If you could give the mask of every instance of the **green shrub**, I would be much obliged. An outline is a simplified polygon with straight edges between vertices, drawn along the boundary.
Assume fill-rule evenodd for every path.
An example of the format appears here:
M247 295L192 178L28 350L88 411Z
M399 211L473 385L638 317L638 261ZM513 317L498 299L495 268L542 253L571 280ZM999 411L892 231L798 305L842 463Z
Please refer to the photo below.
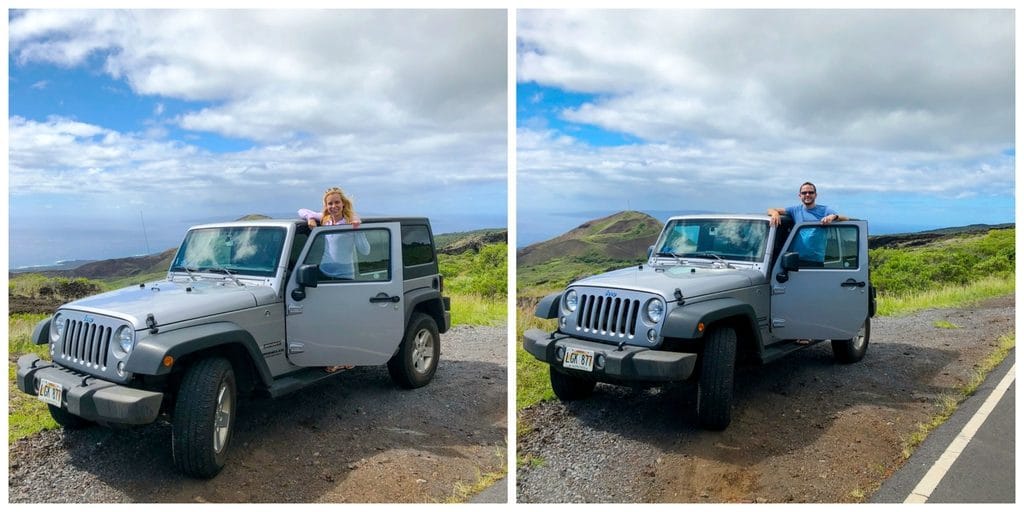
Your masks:
M1014 275L1015 255L1014 239L1015 229L990 230L986 235L964 236L918 248L881 248L871 250L870 259L872 279L880 294L889 295L898 295L935 289L947 286L965 285L986 277L1010 277Z

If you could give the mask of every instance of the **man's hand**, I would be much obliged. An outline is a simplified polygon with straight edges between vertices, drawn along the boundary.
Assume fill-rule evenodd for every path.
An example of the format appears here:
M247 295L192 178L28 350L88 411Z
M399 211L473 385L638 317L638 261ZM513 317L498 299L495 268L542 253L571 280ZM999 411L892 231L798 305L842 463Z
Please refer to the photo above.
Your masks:
M839 215L837 214L831 214L827 215L821 219L821 224L828 224L839 219Z

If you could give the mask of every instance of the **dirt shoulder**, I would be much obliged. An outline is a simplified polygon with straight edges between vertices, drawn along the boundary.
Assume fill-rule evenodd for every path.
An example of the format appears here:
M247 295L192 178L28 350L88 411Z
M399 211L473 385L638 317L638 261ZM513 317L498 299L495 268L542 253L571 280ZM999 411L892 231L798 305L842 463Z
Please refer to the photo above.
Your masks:
M971 308L930 310L900 318L873 318L871 346L864 360L851 366L834 363L829 344L817 344L766 366L742 368L737 375L732 425L725 432L708 432L696 428L694 386L676 385L644 390L599 385L592 399L566 404L549 402L522 411L519 420L533 429L518 435L518 458L534 461L518 469L517 492L519 502L805 502L824 503L865 501L903 462L902 450L909 436L938 411L937 400L971 379L976 364L996 348L998 338L1014 331L1014 296L990 300ZM957 329L935 327L940 320L952 323Z
M95 427L80 431L47 431L10 446L8 486L10 502L89 503L112 502L240 502L310 503L444 502L456 494L456 486L473 484L484 474L504 471L506 461L507 397L506 327L457 327L442 336L442 361L432 383L416 390L401 390L391 382L386 367L364 367L342 372L339 376L281 399L242 400L227 468L208 482L183 477L174 472L169 448L171 432L166 422L121 431Z

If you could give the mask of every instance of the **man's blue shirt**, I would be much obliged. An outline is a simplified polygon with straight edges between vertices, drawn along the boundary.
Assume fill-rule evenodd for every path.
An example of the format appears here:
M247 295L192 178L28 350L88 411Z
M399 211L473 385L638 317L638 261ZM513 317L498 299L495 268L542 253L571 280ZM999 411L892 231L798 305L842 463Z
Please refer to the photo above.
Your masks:
M824 262L825 252L825 241L826 229L820 228L803 229L799 233L799 237L794 240L793 247L800 255L800 260L819 262ZM819 204L812 208L808 209L803 204L786 208L786 212L793 220L795 224L810 222L818 223L823 218L828 215L838 214L835 210L825 205Z

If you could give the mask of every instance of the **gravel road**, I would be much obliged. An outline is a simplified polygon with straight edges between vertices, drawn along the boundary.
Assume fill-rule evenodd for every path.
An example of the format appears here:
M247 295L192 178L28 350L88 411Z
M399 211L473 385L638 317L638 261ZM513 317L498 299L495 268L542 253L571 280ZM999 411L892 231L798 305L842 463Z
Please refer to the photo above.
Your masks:
M520 412L517 458L530 461L517 469L517 501L523 503L604 502L806 502L821 503L865 501L903 462L901 452L910 435L937 412L937 400L971 379L976 364L995 349L998 337L1014 333L1014 299L1011 295L968 308L928 310L901 318L873 318L871 344L864 360L851 366L834 363L829 343L815 345L766 366L743 368L737 373L733 422L725 432L702 431L696 427L695 386L682 384L650 389L635 389L599 384L592 398L572 403L547 402ZM958 328L937 328L938 321L950 322Z
M169 448L170 425L164 422L123 431L96 427L80 431L48 431L17 442L9 448L9 500L13 503L211 502L337 503L342 502L443 502L456 495L458 486L475 483L483 474L504 471L506 463L507 401L507 376L506 327L457 326L442 336L442 354L439 368L431 384L415 390L400 390L390 380L386 367L362 367L340 373L338 377L277 400L255 399L241 401L228 466L215 478L205 481L183 477L174 472Z

